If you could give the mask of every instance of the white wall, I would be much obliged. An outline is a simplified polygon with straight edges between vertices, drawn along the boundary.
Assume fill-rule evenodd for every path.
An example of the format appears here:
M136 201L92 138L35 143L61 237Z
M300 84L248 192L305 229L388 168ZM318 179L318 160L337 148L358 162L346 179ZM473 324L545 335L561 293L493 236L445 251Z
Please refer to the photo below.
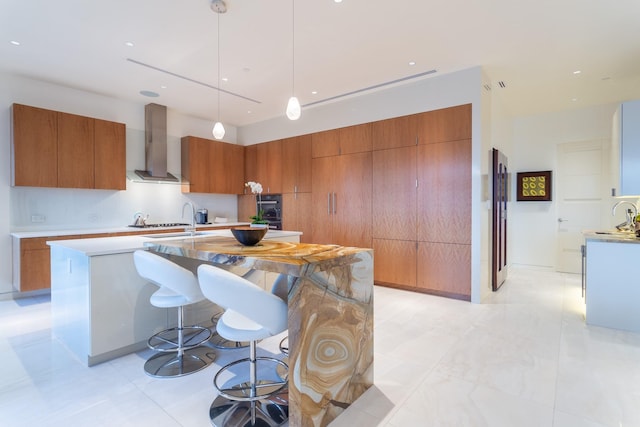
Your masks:
M144 169L144 105L150 102L162 103L161 98L154 99L141 97L139 103L128 102L99 95L15 76L0 74L0 162L3 166L0 170L0 294L12 292L12 257L10 232L23 230L122 227L132 223L133 214L138 211L150 214L150 222L181 222L181 210L184 202L191 201L198 207L208 207L211 216L224 216L234 220L237 216L237 197L233 195L182 194L179 185L127 182L127 191L52 189L10 186L10 107L13 102L125 123L127 127L127 169ZM180 175L180 136L189 135L211 138L211 122L182 115L169 109L167 114L168 146L168 171ZM236 142L236 129L227 125L225 142ZM31 215L43 215L46 219L45 223L31 223Z
M302 109L302 117L295 121L288 120L284 115L274 119L238 128L238 142L244 145L250 145L266 141L343 127L458 105L470 103L480 104L480 92L481 70L478 66L469 69L441 76L433 75L408 83L400 84L386 89L346 98ZM479 121L473 124L480 125ZM479 127L473 129L479 131Z
M514 119L513 136L513 149L509 157L509 163L512 174L510 228L511 263L555 268L556 261L555 257L557 221L556 202L516 202L515 173L525 171L556 170L557 161L556 150L557 144L581 141L605 140L606 147L611 143L612 119L616 105L603 105L588 108L523 117ZM605 200L605 208L610 209L610 200ZM603 156L609 155L604 151ZM608 160L602 161L605 165Z

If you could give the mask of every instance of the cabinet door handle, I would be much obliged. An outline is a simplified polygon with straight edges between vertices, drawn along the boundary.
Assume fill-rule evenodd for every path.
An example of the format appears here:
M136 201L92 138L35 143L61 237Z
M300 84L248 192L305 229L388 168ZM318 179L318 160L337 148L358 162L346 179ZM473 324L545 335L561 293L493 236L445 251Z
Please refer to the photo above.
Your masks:
M332 193L333 195L333 213L335 216L336 212L336 193Z
M331 215L331 193L327 193L327 214L330 215Z

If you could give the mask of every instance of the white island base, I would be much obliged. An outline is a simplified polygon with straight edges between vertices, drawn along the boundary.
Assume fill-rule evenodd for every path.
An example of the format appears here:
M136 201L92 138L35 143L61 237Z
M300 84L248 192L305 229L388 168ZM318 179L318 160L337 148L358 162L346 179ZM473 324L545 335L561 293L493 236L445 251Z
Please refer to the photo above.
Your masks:
M148 299L159 288L138 276L133 260L133 251L145 248L144 242L153 240L142 236L115 237L56 241L49 242L51 249L51 286L52 332L54 337L60 341L83 363L90 366L133 352L145 349L148 338L157 332L177 325L177 309L158 308L151 305ZM185 308L185 324L211 325L211 317L222 309L208 301L203 301ZM300 232L279 232L269 231L268 238L276 240L299 241ZM263 274L252 275L250 279L266 288L270 279ZM228 229L210 234L230 234Z
M599 326L635 332L640 332L640 289L635 268L640 258L640 242L634 239L620 242L586 238L586 323L590 325Z

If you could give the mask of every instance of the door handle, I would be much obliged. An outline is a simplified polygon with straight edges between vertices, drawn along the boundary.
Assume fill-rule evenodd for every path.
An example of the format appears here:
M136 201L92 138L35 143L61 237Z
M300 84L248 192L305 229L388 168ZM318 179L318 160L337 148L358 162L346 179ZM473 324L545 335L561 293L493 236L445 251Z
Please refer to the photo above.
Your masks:
M560 223L564 222L568 222L569 220L561 218L558 218L558 222Z
M331 215L331 193L328 192L327 195L327 214L330 215Z
M336 193L332 193L333 195L333 213L335 216L336 212Z

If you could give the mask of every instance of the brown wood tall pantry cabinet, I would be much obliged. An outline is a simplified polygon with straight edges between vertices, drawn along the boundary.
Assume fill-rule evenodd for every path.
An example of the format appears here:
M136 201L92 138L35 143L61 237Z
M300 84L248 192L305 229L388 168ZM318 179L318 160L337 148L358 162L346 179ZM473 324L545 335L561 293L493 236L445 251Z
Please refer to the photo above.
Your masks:
M371 124L365 124L312 134L312 183L311 242L325 244L333 243L346 246L371 247L372 213L372 181Z
M471 199L471 105L455 107L373 123L374 146L373 161L373 178L374 182L373 205L375 209L373 235L375 279L377 283L410 288L455 298L470 299Z
M279 183L283 196L283 228L303 231L302 242L338 244L348 246L370 247L374 248L374 279L379 284L469 300L471 288L471 104L454 107L305 135L246 147L245 156L246 180ZM247 210L246 195L239 198L239 213ZM271 176L273 165L279 165L280 176Z

